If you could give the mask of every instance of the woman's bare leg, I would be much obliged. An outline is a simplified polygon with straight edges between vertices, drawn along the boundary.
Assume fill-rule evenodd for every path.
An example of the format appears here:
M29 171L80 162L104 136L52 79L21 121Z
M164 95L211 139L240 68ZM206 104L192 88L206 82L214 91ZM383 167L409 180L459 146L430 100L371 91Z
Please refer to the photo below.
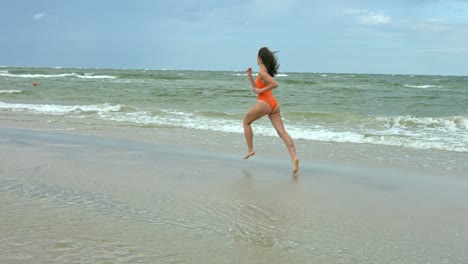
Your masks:
M299 168L299 159L297 156L294 142L285 129L284 126L280 112L279 106L275 108L275 109L269 116L270 119L272 124L276 130L278 134L283 140L290 154L293 165L292 171L294 175L298 172Z
M255 155L255 152L253 146L253 132L251 127L251 123L266 115L271 111L270 108L267 103L266 103L262 101L257 101L257 102L246 114L243 121L244 133L247 145L248 151L247 149L247 153L244 157L244 159L248 159L251 156Z

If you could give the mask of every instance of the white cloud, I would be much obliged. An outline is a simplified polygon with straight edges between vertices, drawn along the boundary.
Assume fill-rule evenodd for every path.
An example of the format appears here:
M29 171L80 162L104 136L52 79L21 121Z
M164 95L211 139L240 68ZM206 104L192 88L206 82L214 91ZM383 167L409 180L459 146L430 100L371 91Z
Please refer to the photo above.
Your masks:
M391 17L383 15L384 14L374 13L369 13L369 14L359 17L359 20L361 24L387 24L391 22Z
M46 14L43 12L39 12L41 13L36 13L33 17L34 20L40 20L44 18Z
M378 25L387 24L391 23L392 19L391 17L386 15L382 13L374 12L370 11L351 8L348 9L343 12L347 15L350 15L356 17L357 21L361 24L366 25Z

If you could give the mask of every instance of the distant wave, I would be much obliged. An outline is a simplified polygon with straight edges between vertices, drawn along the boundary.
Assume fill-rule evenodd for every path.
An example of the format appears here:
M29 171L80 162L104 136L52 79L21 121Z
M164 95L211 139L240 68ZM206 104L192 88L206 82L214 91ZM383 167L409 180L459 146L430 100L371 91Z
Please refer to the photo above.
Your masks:
M53 74L16 74L10 73L7 71L0 71L0 76L6 77L21 78L55 78L70 77L74 77L86 79L113 79L117 78L116 76L102 75L94 75L90 73L86 73L82 75L75 73Z
M29 112L37 114L60 115L72 114L81 113L93 113L114 112L119 111L124 107L120 105L110 105L106 103L98 105L82 105L68 106L64 105L44 104L16 104L0 102L0 110L7 110L19 112Z
M103 75L93 75L89 74L81 75L73 73L72 76L75 77L86 79L113 79L118 78L117 76Z
M237 74L232 74L235 76L247 76L247 73L235 73ZM259 74L255 73L252 73L252 76L256 76Z
M315 85L319 84L318 82L310 80L287 79L283 81L285 82L285 83L293 85Z
M430 88L442 88L442 86L432 85L409 85L405 84L404 87L411 88L425 89Z
M0 94L9 94L22 93L22 90L0 90Z
M232 74L235 76L247 76L247 73L235 73L237 74ZM286 74L277 74L276 77L288 77L288 75ZM252 73L253 76L257 76L259 74L257 73Z

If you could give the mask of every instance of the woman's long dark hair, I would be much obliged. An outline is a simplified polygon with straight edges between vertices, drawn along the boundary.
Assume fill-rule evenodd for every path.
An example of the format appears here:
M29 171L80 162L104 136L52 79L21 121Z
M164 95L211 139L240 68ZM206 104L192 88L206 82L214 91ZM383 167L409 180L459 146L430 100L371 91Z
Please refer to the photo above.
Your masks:
M279 66L277 59L274 53L275 52L270 51L267 47L263 47L259 50L258 55L261 59L263 63L266 67L270 76L274 77L278 72Z

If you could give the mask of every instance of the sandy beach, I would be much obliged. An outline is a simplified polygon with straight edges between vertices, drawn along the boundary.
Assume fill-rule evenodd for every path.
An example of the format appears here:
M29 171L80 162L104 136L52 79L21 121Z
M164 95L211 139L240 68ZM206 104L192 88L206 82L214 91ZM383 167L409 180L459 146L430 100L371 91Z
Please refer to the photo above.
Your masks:
M181 138L170 138L170 132L143 134L133 130L116 132L109 128L91 131L58 129L49 124L4 121L0 130L0 263L468 263L468 177L462 173L463 165L457 170L441 169L425 166L412 166L389 157L388 162L372 161L370 153L382 151L378 146L358 146L359 153L366 151L368 155L356 156L346 144L334 144L335 150L307 152L328 145L302 146L300 174L296 176L291 175L288 157L279 141L269 148L265 143L271 139L258 137L259 147L257 155L246 161L242 159L244 148L230 146L223 137L206 139L201 131L198 135L188 134ZM399 154L428 156L423 150ZM242 135L235 135L231 140L242 142ZM462 159L467 155L462 153L457 158ZM437 156L444 158L444 154L432 153Z

